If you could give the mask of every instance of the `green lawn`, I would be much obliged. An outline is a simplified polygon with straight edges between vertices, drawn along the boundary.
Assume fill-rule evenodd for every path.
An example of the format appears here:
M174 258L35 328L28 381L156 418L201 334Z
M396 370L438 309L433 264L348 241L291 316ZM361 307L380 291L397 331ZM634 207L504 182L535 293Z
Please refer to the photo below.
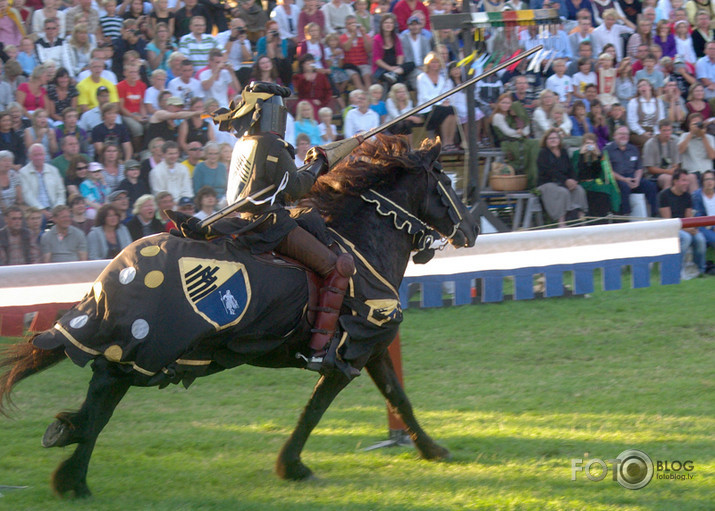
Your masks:
M316 375L300 370L277 371L245 367L197 381L191 388L131 389L99 440L88 476L95 496L87 501L62 501L51 495L48 480L57 463L72 452L68 449L42 449L39 440L55 412L80 406L91 371L65 363L19 385L14 397L19 406L15 420L0 419L0 485L29 485L28 489L9 492L0 501L0 510L168 510L408 510L521 509L536 510L689 510L713 508L715 464L713 377L713 348L715 279L706 277L673 286L595 293L589 297L406 311L402 334L403 361L408 392L425 429L454 454L450 463L420 461L412 448L396 448L365 452L359 450L387 437L385 404L366 375L359 378L340 395L310 439L303 458L318 478L306 483L287 483L273 475L274 460L310 393ZM610 479L593 483L581 475L571 482L571 458L613 458L627 448L639 448L656 460L693 460L692 481L653 480L646 488L631 492Z

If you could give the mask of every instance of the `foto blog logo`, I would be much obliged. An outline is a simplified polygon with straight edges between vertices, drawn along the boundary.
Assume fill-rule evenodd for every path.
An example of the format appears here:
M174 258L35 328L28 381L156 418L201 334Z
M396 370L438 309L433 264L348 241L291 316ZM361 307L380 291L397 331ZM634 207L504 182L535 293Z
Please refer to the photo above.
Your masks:
M585 461L581 458L571 459L571 480L576 481L578 472L583 472L589 480L596 482L604 480L609 472L609 466L612 473L612 479L625 488L635 490L645 487L653 479L654 466L650 457L642 451L635 449L628 449L619 454L615 459L608 459L592 458Z

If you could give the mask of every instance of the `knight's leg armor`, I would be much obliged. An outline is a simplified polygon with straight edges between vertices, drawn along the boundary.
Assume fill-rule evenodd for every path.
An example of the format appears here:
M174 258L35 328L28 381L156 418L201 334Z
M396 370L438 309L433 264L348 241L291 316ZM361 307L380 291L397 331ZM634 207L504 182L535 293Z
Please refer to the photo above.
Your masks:
M349 283L350 278L355 272L354 260L350 254L341 254L337 256L327 247L308 232L300 227L295 227L276 247L276 251L297 260L319 274L323 280L316 317L310 343L314 356L321 356L325 354L325 349L335 332L343 299Z

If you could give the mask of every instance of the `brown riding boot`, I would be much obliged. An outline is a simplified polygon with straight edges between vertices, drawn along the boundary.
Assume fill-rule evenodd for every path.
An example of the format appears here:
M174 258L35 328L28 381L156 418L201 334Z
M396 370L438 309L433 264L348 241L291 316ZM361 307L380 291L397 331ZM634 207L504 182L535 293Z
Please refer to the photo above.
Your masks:
M320 294L316 317L309 346L312 351L310 358L306 357L308 363L307 368L311 370L319 370L326 352L326 347L335 333L342 303L350 278L356 272L353 257L349 254L343 254L336 256L332 251L304 229L298 227L290 231L277 247L276 251L297 260L319 274L324 279Z

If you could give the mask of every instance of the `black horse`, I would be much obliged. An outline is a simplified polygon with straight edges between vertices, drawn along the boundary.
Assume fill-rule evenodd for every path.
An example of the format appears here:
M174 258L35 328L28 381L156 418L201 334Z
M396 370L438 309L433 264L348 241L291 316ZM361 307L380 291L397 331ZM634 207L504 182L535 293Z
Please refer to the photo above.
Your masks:
M51 483L57 494L73 493L78 497L91 495L85 478L95 441L131 385L190 384L193 379L245 363L269 367L301 367L306 363L295 355L305 348L310 336L311 283L304 269L269 256L254 256L226 238L210 243L163 234L137 240L110 263L81 302L58 321L54 328L7 348L0 362L5 371L0 377L0 412L5 413L10 391L17 382L68 357L81 366L91 361L93 372L86 399L79 411L59 414L44 434L44 447L78 444L73 454L57 467ZM426 459L448 458L449 451L437 444L420 428L386 351L402 317L397 292L412 251L426 259L430 243L441 234L457 246L473 246L479 229L435 161L441 149L439 143L427 141L418 151L411 151L402 137L382 137L362 145L343 162L318 179L307 200L325 219L331 237L342 251L353 253L358 271L352 279L340 322L343 333L337 358L349 360L354 368L365 368L393 410L402 418L419 453ZM337 394L351 381L342 370L323 373L293 432L278 456L275 470L282 479L301 480L311 477L311 470L301 462L301 452L310 434Z

